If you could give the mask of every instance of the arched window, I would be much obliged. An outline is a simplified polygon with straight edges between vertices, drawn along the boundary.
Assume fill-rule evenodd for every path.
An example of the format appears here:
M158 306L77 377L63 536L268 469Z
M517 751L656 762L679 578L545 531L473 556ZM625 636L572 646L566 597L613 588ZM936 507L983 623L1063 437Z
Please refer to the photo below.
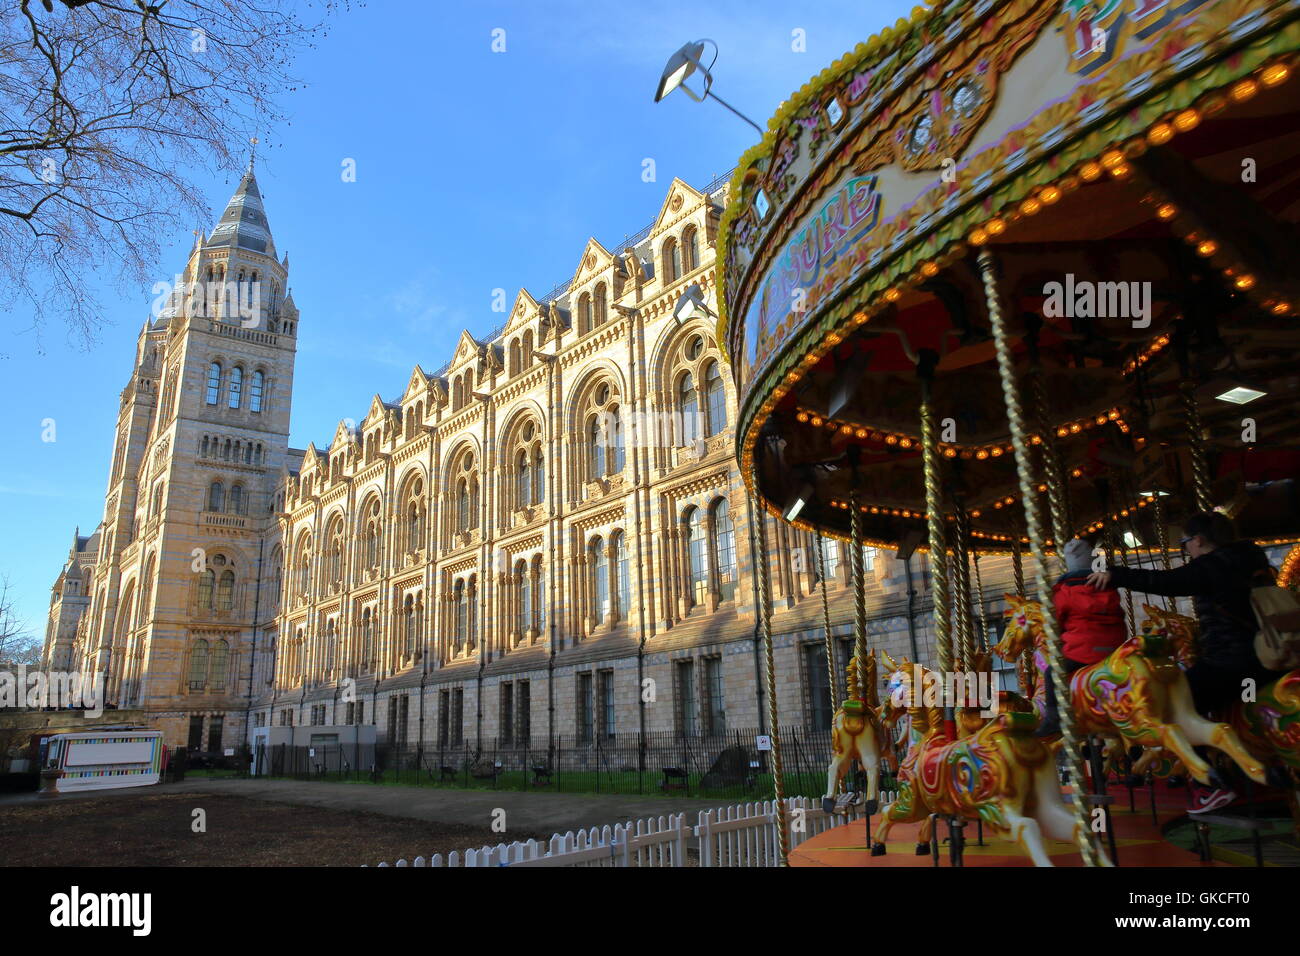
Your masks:
M297 564L297 596L302 597L308 596L310 587L311 545L310 538L305 538L300 546Z
M213 598L215 579L215 572L211 569L207 569L199 576L198 591L198 608L203 609L211 609L213 605Z
M699 417L697 395L692 375L688 372L681 377L678 388L678 397L682 420L682 445L686 446L691 444L699 437L698 426Z
M625 619L630 614L631 594L627 546L624 532L620 531L613 535L615 572L617 578L615 591L618 603L616 612Z
M457 528L461 531L469 530L470 512L470 498L467 479L463 478L458 482L457 499Z
M223 460L230 460L231 458L232 443L230 439L226 439L223 446L222 457Z
M587 293L583 293L579 299L578 317L579 319L579 335L584 334L592 329L592 323L591 296Z
M408 659L413 656L415 641L415 617L414 600L412 596L408 594L405 599L404 606L404 628L403 659Z
M528 630L532 625L532 587L531 574L528 564L522 560L516 563L515 573L519 581L519 595L516 628L521 636L525 635Z
M588 435L591 453L590 462L591 479L602 477L606 474L606 454L605 437L599 414L591 418L588 427Z
M222 369L220 363L216 362L211 362L209 368L206 395L206 404L214 406L218 404Z
M727 421L725 389L718 363L712 362L706 371L706 436L710 437L719 433L726 427Z
M336 520L331 527L329 546L328 565L329 582L337 584L341 584L343 576L343 570L342 561L344 548L342 522Z
M241 485L236 484L230 489L229 502L229 513L238 515L244 513L244 504L243 490Z
M361 632L360 665L363 670L368 669L372 660L373 648L373 634L374 622L371 607L366 607L362 613Z
M332 672L337 639L336 618L330 618L327 622L326 626L325 643L323 657L323 672L327 675Z
M233 608L233 596L235 577L233 570L225 570L220 576L217 589L217 610L228 611Z
M522 340L522 361L523 369L527 370L533 365L533 334L531 329L525 331Z
M469 579L466 592L467 614L468 623L467 627L468 639L471 648L476 647L477 625L477 615L476 610L477 588L476 576L471 575Z
M202 439L200 449L200 457L206 458L208 455L209 437L205 435Z
M685 274L693 271L699 267L698 241L698 233L694 227L690 227L683 233L683 241L682 262Z
M692 508L687 517L687 532L689 579L692 600L695 605L703 604L707 596L708 587L707 544L704 517L699 508Z
M243 369L239 366L234 366L231 371L228 393L228 407L232 409L239 409L242 397L242 389Z
M424 505L422 480L417 478L411 484L407 494L406 515L407 550L414 551L423 549L425 533L424 529L425 509Z
M196 641L191 650L189 677L189 690L204 690L208 670L209 646L206 640L201 639Z
M224 489L220 481L215 481L210 484L208 502L208 511L219 513L224 510Z
M215 692L224 691L226 686L229 661L229 644L224 640L219 640L214 646L209 670L210 680L210 689Z
M620 408L616 407L611 410L612 450L612 473L619 474L625 469L625 450L621 412Z
M595 322L596 326L602 325L606 322L608 317L607 304L607 293L605 283L599 283L595 290L594 302Z
M250 411L254 413L260 413L262 407L264 384L264 373L259 370L255 370L252 375L250 383Z
M532 480L532 474L528 450L521 450L516 459L517 476L516 497L518 507L524 507L533 503Z
M150 618L152 607L152 596L156 563L155 555L151 555L149 559L141 586L142 596L139 607L137 626L143 625Z
M592 573L592 585L595 602L594 606L598 624L610 610L609 598L610 598L608 557L605 551L602 539L597 536L590 544L589 551Z
M676 240L670 238L663 244L662 253L664 280L665 285L673 282L682 275L681 270L680 251Z
M378 566L379 560L382 530L380 519L380 503L378 498L372 498L368 506L363 532L364 538L365 562L365 568L370 569Z
M509 344L507 371L508 376L513 378L519 374L521 370L521 352L519 340L515 339Z
M534 462L534 473L533 490L534 494L533 503L537 504L541 504L544 500L545 474L543 453L540 445L535 449Z
M467 644L469 639L468 626L469 610L465 583L464 579L458 579L454 587L454 602L456 619L455 624L456 640L462 644Z
M730 600L734 597L737 583L734 527L729 516L729 507L726 499L720 499L713 509L714 546L715 566L717 571L720 600Z
M534 625L540 634L545 627L546 604L545 595L545 580L542 568L542 559L540 555L534 558L532 569L533 574L535 598L533 602L534 616Z

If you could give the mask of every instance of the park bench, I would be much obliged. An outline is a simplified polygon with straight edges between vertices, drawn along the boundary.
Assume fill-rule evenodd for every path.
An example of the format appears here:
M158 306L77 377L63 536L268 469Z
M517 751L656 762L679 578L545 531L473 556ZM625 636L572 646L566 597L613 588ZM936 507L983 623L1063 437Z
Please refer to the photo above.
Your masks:
M553 772L551 768L546 766L536 765L531 768L534 775L533 786L549 786L552 781Z
M681 768L673 767L666 767L662 769L664 779L661 784L661 789L666 791L672 789L685 789L687 784L688 776L687 771Z

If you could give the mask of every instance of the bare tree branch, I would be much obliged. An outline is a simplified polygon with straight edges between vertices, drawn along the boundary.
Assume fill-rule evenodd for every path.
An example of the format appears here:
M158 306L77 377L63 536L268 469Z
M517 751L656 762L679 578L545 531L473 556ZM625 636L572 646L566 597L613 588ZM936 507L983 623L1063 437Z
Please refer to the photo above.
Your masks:
M123 290L142 283L157 269L161 243L208 221L208 203L185 170L240 171L252 136L264 137L284 119L273 100L295 86L287 71L293 57L323 33L325 16L349 0L161 0L4 0L18 15L0 18L0 307L29 314L38 340L51 316L63 317L70 338L87 347L96 341L101 312L89 288L107 278ZM321 22L306 23L297 8L319 11Z

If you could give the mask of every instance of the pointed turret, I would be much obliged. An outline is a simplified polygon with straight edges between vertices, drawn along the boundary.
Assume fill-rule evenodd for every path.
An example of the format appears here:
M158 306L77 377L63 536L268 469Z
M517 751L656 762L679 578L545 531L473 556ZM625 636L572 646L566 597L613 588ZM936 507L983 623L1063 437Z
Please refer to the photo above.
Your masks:
M249 166L207 243L208 247L237 247L273 256L274 248L268 223L251 161Z

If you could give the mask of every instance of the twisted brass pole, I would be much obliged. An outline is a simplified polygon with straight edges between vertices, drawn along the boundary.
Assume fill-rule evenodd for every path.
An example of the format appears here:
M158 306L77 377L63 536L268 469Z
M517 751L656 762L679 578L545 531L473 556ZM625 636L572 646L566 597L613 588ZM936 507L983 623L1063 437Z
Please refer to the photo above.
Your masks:
M1193 486L1197 511L1208 511L1212 508L1209 483L1208 468L1205 457L1204 443L1195 393L1196 383L1185 378L1180 384L1180 393L1184 410L1184 421L1188 433L1190 457L1193 476Z
M1042 368L1036 368L1031 375L1031 390L1035 406L1035 413L1041 438L1040 458L1047 488L1055 554L1063 574L1065 570L1064 548L1071 536L1069 506L1059 452L1055 438L1055 430L1049 419Z
M922 459L926 500L935 642L939 666L946 681L953 668L953 651L950 627L945 534L939 479L940 458L937 446L937 433L930 377L922 376L921 388Z
M973 561L975 580L975 589L978 602L980 637L976 650L982 650L988 646L988 631L985 600L980 569L980 555L978 551L973 551Z
M969 669L972 662L974 649L970 587L969 548L969 517L964 507L958 503L956 510L956 538L953 557L956 618L960 659L959 669Z
M778 717L778 707L771 625L772 614L766 528L766 511L761 502L755 500L753 512L758 520L756 565L759 579L760 629L764 645L773 773L780 858L780 866L788 866L789 839L782 766Z
M865 695L868 682L867 667L867 647L866 643L867 621L865 570L861 531L861 520L855 473L853 477L854 486L850 492L851 565L855 594L854 642L859 693Z
M1048 658L1061 728L1063 749L1066 755L1074 797L1071 803L1081 856L1085 866L1098 866L1098 854L1090 836L1089 815L1084 803L1084 777L1081 756L1063 650L1051 596L1051 581L1036 504L1037 490L1033 481L1031 451L1016 383L1012 350L996 276L993 256L988 249L980 249L977 259L985 294L988 313L994 340L1003 395L1009 422L1031 551L1034 559L1037 590L1047 642Z

